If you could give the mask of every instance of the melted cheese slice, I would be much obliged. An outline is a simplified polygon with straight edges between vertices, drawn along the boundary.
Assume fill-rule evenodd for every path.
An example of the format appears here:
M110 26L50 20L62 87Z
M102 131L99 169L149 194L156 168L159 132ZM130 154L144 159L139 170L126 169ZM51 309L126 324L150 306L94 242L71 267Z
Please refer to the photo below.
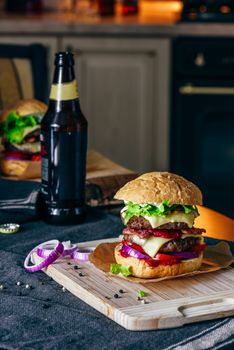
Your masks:
M152 228L156 228L162 225L169 223L182 222L187 224L190 229L192 227L194 222L195 216L193 212L187 214L181 211L173 211L172 213L164 217L155 215L156 216L143 216L145 219L149 221L152 227ZM121 211L121 213L124 219L125 215L126 207L124 207Z
M193 225L194 219L195 217L193 212L187 214L183 212L179 211L174 211L174 212L170 214L165 217L157 216L145 216L144 218L148 220L153 228L156 228L162 225L169 223L182 222L187 224L190 229Z
M159 237L150 236L148 239L143 239L139 237L136 235L132 235L131 238L133 243L140 245L148 255L153 259L163 245L168 242L174 239L170 239ZM189 237L197 237L201 238L201 242L199 243L203 243L204 239L199 235L193 235L185 234L180 237L183 239Z
M142 239L137 236L138 235L134 235L131 237L133 242L141 246L144 250L150 257L154 258L157 253L164 244L171 240L172 239L166 239L166 238L150 236L148 239Z

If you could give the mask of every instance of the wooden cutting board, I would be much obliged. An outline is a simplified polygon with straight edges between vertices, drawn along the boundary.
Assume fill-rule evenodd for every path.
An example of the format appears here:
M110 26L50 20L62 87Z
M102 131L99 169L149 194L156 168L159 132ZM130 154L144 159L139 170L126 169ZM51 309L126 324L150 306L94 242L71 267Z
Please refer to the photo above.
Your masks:
M207 274L202 274L189 277L180 278L145 284L133 283L121 278L115 277L98 270L95 266L90 263L79 263L68 258L63 258L43 271L76 296L120 325L129 330L139 331L140 330L151 330L176 327L179 327L185 324L224 317L234 315L234 271L231 267ZM115 241L118 239L106 240L79 243L79 247L94 247L103 242ZM137 300L137 295L139 290L145 291L147 295L145 298L146 303L144 305L141 300ZM40 258L34 254L33 259L34 263L39 262ZM79 266L79 269L74 269L75 264ZM118 293L118 298L113 297ZM120 289L125 293L119 293Z

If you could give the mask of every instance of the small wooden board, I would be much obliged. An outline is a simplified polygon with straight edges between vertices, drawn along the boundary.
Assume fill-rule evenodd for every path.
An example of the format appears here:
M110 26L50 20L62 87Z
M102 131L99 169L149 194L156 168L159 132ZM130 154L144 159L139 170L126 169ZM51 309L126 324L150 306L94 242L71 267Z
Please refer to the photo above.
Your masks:
M99 270L89 262L87 263L79 263L68 258L63 258L43 271L73 294L117 323L127 329L136 331L178 327L188 323L197 322L234 315L234 271L231 267L207 274L202 274L193 276L162 281L155 283L142 284L129 282L127 280L115 277ZM117 241L115 239L79 243L79 247L94 247L103 242ZM145 305L139 300L137 300L137 294L140 289L147 293ZM40 258L34 254L33 259L34 263L39 262ZM74 269L74 265L78 265L81 269ZM123 289L124 293L118 291ZM118 294L118 298L113 297ZM78 275L82 272L82 276Z

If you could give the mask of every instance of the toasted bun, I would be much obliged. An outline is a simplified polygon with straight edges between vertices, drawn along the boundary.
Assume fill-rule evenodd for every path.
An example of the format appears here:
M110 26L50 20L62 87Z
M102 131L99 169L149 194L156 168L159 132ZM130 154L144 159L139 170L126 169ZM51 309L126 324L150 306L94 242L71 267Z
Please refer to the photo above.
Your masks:
M10 111L16 111L18 115L23 116L25 116L31 114L43 114L45 113L47 109L47 105L40 101L35 99L25 99L17 102L16 104L5 110L3 112L1 116L1 121L5 120L7 117Z
M118 252L121 247L121 243L116 246L115 251L115 258L117 263L131 266L131 270L132 276L149 279L150 278L157 278L164 277L181 275L187 273L198 270L201 266L203 257L203 253L202 252L198 258L187 260L189 261L184 261L178 264L170 265L160 265L156 267L150 267L144 260L131 257L124 257Z
M194 205L202 205L202 194L198 187L191 182L187 180L181 176L171 173L167 172L150 172L142 175L126 184L116 193L115 198L119 200L131 201L139 204L146 203L155 203L159 204L166 200L173 204Z
M40 178L41 174L41 162L39 161L16 160L7 160L2 158L0 162L0 170L3 175L13 177L25 179L30 178L30 179L35 178Z

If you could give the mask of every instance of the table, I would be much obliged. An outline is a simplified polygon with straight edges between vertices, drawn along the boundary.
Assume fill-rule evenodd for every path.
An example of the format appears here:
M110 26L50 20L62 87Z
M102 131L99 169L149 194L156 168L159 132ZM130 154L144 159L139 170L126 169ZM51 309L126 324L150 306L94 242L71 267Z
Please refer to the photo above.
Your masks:
M0 349L92 349L140 349L169 350L176 349L180 350L201 349L233 349L234 343L234 318L228 318L188 325L182 328L143 332L135 332L127 331L86 304L68 292L64 292L61 287L42 272L31 274L25 272L23 266L24 258L32 248L40 243L50 239L69 240L73 242L85 241L110 237L116 237L120 234L122 227L119 217L110 214L102 209L89 209L86 223L76 226L61 226L57 227L46 224L28 213L17 213L0 211L0 223L13 222L21 223L22 231L16 234L8 235L0 234L0 281L5 287L0 293ZM7 199L21 197L27 194L35 187L35 183L27 181L20 181L0 180L0 199ZM24 288L26 284L31 285L31 289ZM209 244L216 241L209 238ZM15 284L21 282L20 286Z

